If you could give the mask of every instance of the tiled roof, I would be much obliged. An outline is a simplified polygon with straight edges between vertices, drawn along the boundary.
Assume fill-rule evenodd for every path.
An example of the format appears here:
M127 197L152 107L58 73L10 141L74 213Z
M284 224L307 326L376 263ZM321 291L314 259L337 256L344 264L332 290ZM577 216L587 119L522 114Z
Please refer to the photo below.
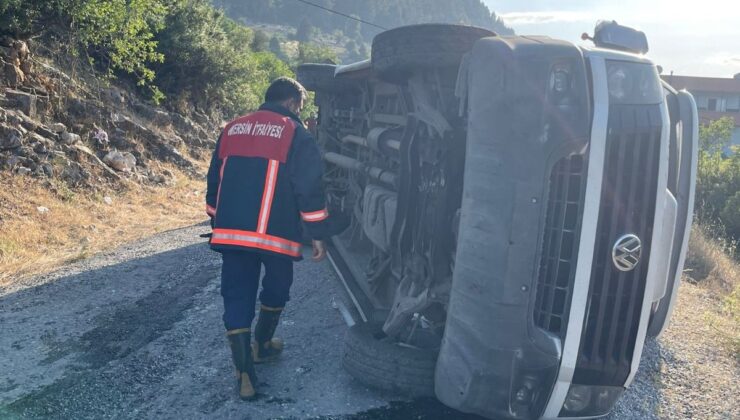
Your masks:
M677 90L684 89L689 91L727 93L736 93L740 94L740 79L730 78L721 78L699 77L688 76L668 75L662 75L662 78Z

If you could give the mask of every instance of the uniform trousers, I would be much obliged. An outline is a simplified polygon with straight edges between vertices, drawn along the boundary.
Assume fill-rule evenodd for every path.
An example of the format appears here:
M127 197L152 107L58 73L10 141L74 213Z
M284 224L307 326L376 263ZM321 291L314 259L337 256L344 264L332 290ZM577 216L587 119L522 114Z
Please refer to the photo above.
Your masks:
M221 292L223 298L224 308L223 321L227 331L244 328L250 328L255 315L256 300L262 265L265 269L265 274L261 281L262 287L259 298L262 305L272 308L283 308L290 297L289 293L293 278L293 261L289 258L247 251L222 251L222 259Z

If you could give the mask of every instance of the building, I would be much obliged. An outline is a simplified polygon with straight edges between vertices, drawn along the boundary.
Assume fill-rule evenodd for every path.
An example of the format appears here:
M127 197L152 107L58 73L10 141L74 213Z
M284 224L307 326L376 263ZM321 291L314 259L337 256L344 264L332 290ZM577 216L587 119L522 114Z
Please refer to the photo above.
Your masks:
M676 89L685 89L692 93L696 101L699 112L700 123L704 124L718 119L724 116L728 116L734 119L735 123L732 140L732 144L740 146L740 72L733 78L721 78L663 75L663 79Z

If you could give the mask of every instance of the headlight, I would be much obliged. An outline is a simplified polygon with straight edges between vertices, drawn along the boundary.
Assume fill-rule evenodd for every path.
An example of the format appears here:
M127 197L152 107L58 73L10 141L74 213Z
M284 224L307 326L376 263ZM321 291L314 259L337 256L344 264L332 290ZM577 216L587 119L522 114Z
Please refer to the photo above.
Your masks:
M566 92L570 89L571 83L571 78L570 74L567 69L561 68L557 68L552 71L550 79L550 89L558 94L562 94Z
M607 81L610 100L610 103L621 104L632 104L636 105L645 104L658 104L662 101L660 80L656 67L650 64L609 60L607 63Z
M610 96L619 101L623 100L627 94L629 87L626 85L629 83L628 76L626 69L620 66L613 66L608 73L608 87Z
M563 410L575 413L579 413L588 407L591 399L591 389L587 386L572 385L563 404Z
M619 387L595 386L578 385L572 384L569 390L560 413L559 417L582 417L601 416L609 413L619 397L623 394L624 389Z

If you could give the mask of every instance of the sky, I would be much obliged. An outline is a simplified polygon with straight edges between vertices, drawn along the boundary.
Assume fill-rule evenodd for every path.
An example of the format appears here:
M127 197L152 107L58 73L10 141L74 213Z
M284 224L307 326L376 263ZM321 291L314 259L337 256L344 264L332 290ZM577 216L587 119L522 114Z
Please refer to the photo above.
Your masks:
M647 34L650 50L647 55L664 68L664 74L669 74L716 77L731 77L740 71L740 0L706 0L696 1L672 0L618 0L614 1L594 0L534 0L530 1L504 0L483 0L489 7L520 35L545 35L579 44L588 44L579 38L584 31L592 34L596 21L608 19L643 31Z

